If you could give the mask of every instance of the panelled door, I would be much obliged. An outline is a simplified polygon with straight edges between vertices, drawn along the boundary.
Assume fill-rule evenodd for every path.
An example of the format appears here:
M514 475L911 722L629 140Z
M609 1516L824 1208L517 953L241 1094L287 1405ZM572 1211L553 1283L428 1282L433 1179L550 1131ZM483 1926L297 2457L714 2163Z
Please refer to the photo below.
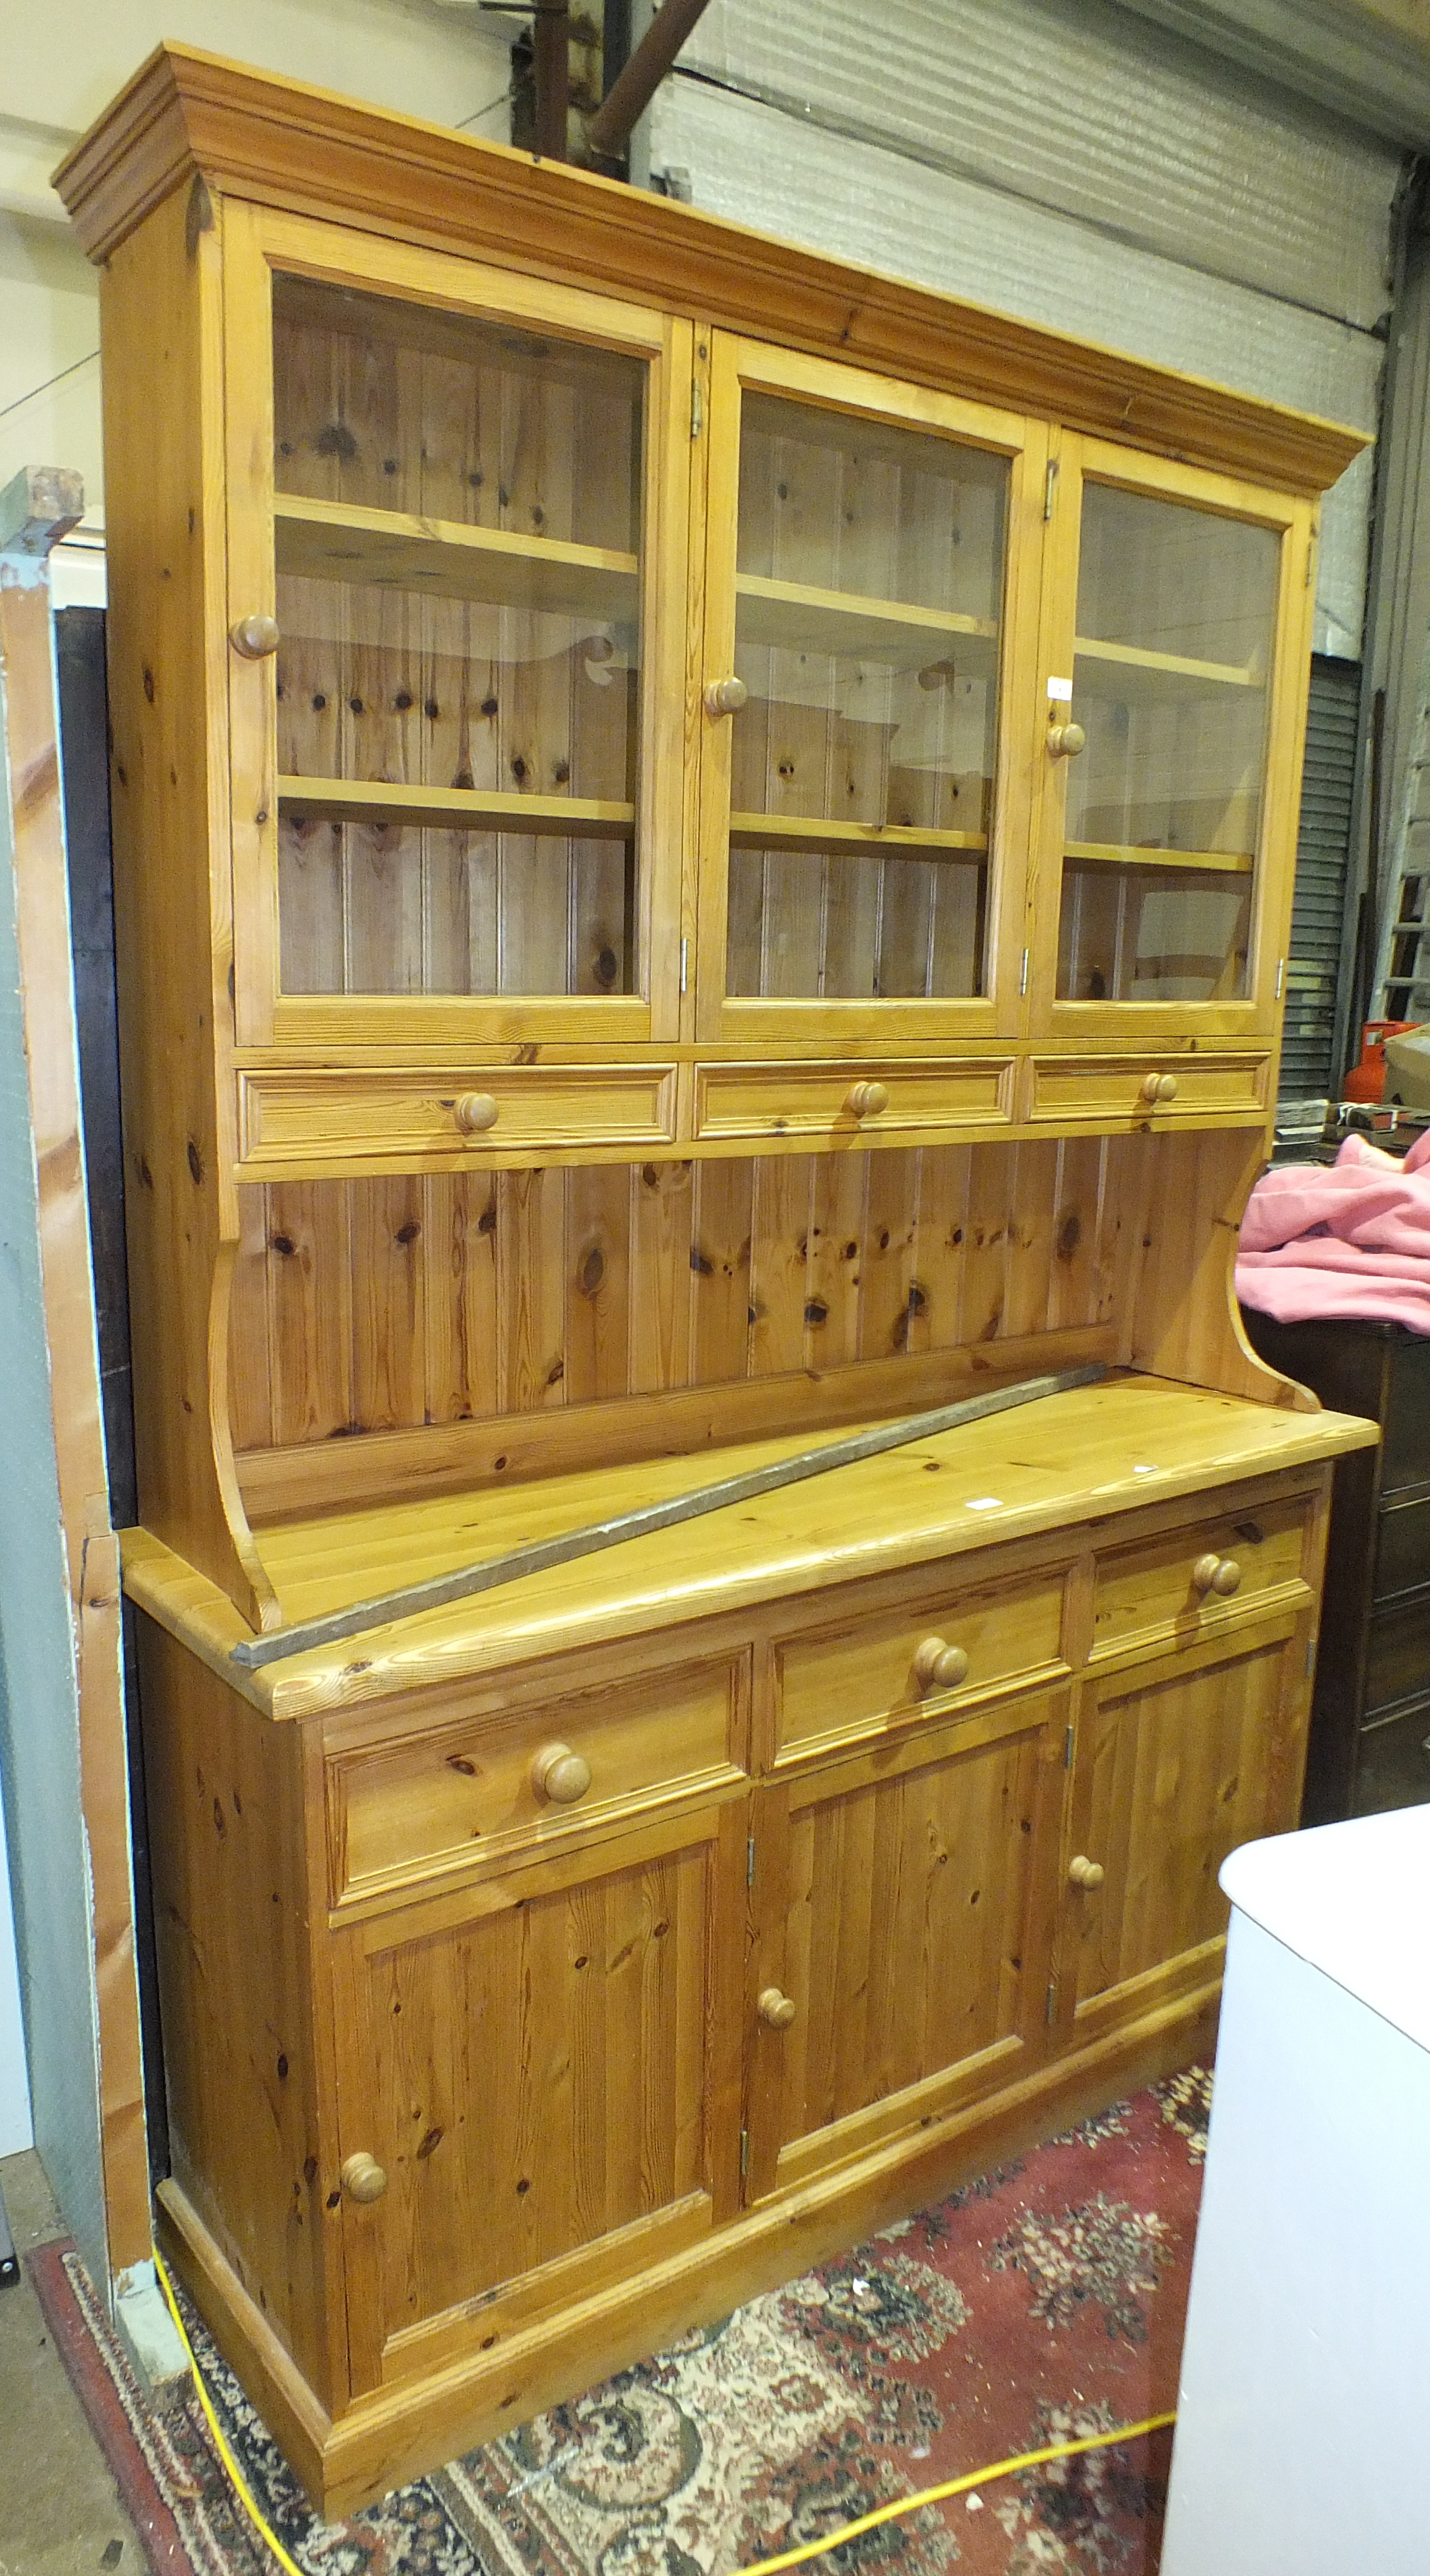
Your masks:
M353 2389L362 2390L499 2341L521 2321L699 2240L738 2203L740 1997L748 1808L741 1800L682 1814L398 1912L377 1914L334 1935L339 2114Z
M1043 633L1045 721L1039 771L1037 934L1033 978L1035 1028L1068 1038L1269 1035L1282 985L1293 880L1311 605L1312 506L1170 462L1067 435L1055 437Z
M619 1044L676 1031L691 339L688 325L613 301L231 202L224 207L229 498L228 649L239 1045L356 1046L546 1040Z
M749 2006L747 2193L755 2199L810 2178L904 2131L1017 2080L1045 2037L1068 1693L1031 1694L811 1768L756 1795L753 1852L755 1950Z
M1017 1028L1031 747L1026 713L1036 700L1035 632L1046 436L1043 426L857 370L717 333L711 336L703 662L698 1019L701 1038L869 1053L905 1040L969 1037Z
M1310 1614L1288 1610L1224 1638L1084 1684L1079 1714L1069 1835L1064 1855L1058 2015L1090 2039L1220 1976L1228 1907L1217 1880L1224 1859L1241 1843L1295 1826L1299 1811L1307 1709Z

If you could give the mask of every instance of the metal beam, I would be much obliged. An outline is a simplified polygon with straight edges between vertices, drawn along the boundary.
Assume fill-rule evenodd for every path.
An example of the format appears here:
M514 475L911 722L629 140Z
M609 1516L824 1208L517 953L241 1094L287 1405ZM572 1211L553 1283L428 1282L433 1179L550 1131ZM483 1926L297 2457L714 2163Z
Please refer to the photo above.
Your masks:
M595 157L609 159L619 156L632 130L708 5L708 0L665 0L603 101L588 129L588 146Z
M563 160L568 159L568 113L570 86L569 40L570 16L568 0L536 0L533 29L534 153L538 159Z
M244 1640L231 1648L231 1660L250 1670L508 1583L909 1444L1056 1394L1100 1382L1109 1372L1097 1363L1043 1376L872 1428L598 1524L589 1524L486 1561L357 1603L346 1610Z

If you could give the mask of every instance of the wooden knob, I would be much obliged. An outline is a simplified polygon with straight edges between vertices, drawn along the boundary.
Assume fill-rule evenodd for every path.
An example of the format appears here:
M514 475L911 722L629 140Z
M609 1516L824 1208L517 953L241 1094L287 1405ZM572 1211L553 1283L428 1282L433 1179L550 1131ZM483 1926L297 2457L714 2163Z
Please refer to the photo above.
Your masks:
M759 1993L758 2008L760 2016L769 2026L779 2029L787 2028L795 2019L797 2007L794 2000L783 1994L778 1987L772 1986Z
M357 2152L347 2158L341 2166L340 2177L343 2190L351 2200L361 2205L368 2205L382 2197L386 2190L388 2177L385 2171L369 2153Z
M559 1805L572 1805L584 1797L591 1785L592 1773L588 1762L566 1744L557 1743L543 1748L534 1758L530 1770L531 1785L537 1796Z
M968 1678L969 1658L964 1648L946 1643L941 1637L933 1636L923 1641L915 1653L913 1667L920 1688L925 1691L957 1689Z
M719 681L708 684L704 692L704 703L711 718L720 718L741 711L748 702L748 689L742 680L733 675Z
M245 658L258 660L275 654L281 639L278 624L272 616L251 614L237 620L230 628L230 640L235 650Z
M847 1106L856 1118L880 1115L888 1108L890 1096L887 1086L879 1080L857 1082L848 1093Z
M1156 1097L1161 1102L1169 1102L1177 1096L1178 1086L1176 1077L1169 1073L1163 1073L1157 1079Z
M1049 726L1047 738L1048 750L1053 758L1069 758L1081 754L1086 744L1086 730L1077 722L1069 721Z
M491 1095L483 1093L467 1093L455 1101L454 1113L457 1125L466 1133L473 1134L490 1130L497 1122L500 1113L498 1100Z
M1082 1855L1077 1855L1069 1864L1068 1878L1071 1884L1088 1891L1096 1890L1103 1885L1105 1873L1102 1865Z
M1204 1594L1211 1593L1224 1597L1232 1595L1238 1590L1241 1578L1241 1569L1235 1559L1221 1558L1210 1552L1197 1559L1192 1570L1193 1587Z

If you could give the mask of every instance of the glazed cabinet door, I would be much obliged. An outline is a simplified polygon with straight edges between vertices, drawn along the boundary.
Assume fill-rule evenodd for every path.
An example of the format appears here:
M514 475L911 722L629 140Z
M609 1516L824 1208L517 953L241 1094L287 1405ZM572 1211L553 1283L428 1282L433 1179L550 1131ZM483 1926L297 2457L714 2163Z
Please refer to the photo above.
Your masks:
M746 1802L701 1809L343 1929L333 1936L339 2111L353 2388L436 2369L444 2358L493 2346L519 2323L696 2242L738 2201L739 1988L745 1891Z
M1294 1827L1298 1819L1309 1699L1310 1611L1262 1620L1232 1636L1124 1670L1085 1686L1077 1724L1073 1798L1063 1874L1058 2006L1062 2026L1089 2040L1219 1979L1228 1911L1217 1876L1229 1852L1248 1840Z
M1039 897L1033 983L1035 1028L1069 1040L1270 1037L1281 995L1292 886L1309 647L1312 508L1215 475L1067 436L1056 442L1044 631L1046 718L1040 760Z
M236 1000L239 1046L453 1048L538 1040L619 1045L675 1030L690 363L688 327L618 303L231 202L224 207L229 489L228 663L232 742Z
M704 628L698 1020L700 1036L766 1048L857 1052L1013 1030L1018 1020L1030 753L1026 715L1036 696L1035 634L1046 433L1039 425L856 370L717 333L711 336Z
M803 1772L756 1795L753 1852L755 1950L750 1999L747 2189L753 2199L799 2183L1017 2079L1044 2040L1068 1703L1066 1691L1026 1697Z

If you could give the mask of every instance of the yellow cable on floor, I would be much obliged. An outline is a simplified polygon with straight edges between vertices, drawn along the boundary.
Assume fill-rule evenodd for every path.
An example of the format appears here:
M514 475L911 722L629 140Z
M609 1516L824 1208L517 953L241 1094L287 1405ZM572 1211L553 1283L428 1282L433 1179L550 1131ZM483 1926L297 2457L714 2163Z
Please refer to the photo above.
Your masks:
M1017 2455L878 2508L822 2538L758 2562L738 2572L738 2576L772 2576L826 2552L886 2522L1023 2469L1079 2453L1124 2442L1174 2423L1175 2409L1120 2428Z
M160 2286L189 2361L200 2403L225 2468L239 2501L287 2576L306 2576L285 2548L258 2508L217 2417L175 2299L163 2260L155 2245L154 2262Z
M827 2552L888 2521L1027 2468L1137 2438L1176 2422L1174 2410L1129 2425L1021 2454L880 2507L818 2539L740 2570L737 2576L773 2576ZM261 2514L220 2425L182 2320L163 2261L156 2246L153 2254L157 2276L192 2370L199 2399L220 2456L240 2502L287 2576L306 2576Z

